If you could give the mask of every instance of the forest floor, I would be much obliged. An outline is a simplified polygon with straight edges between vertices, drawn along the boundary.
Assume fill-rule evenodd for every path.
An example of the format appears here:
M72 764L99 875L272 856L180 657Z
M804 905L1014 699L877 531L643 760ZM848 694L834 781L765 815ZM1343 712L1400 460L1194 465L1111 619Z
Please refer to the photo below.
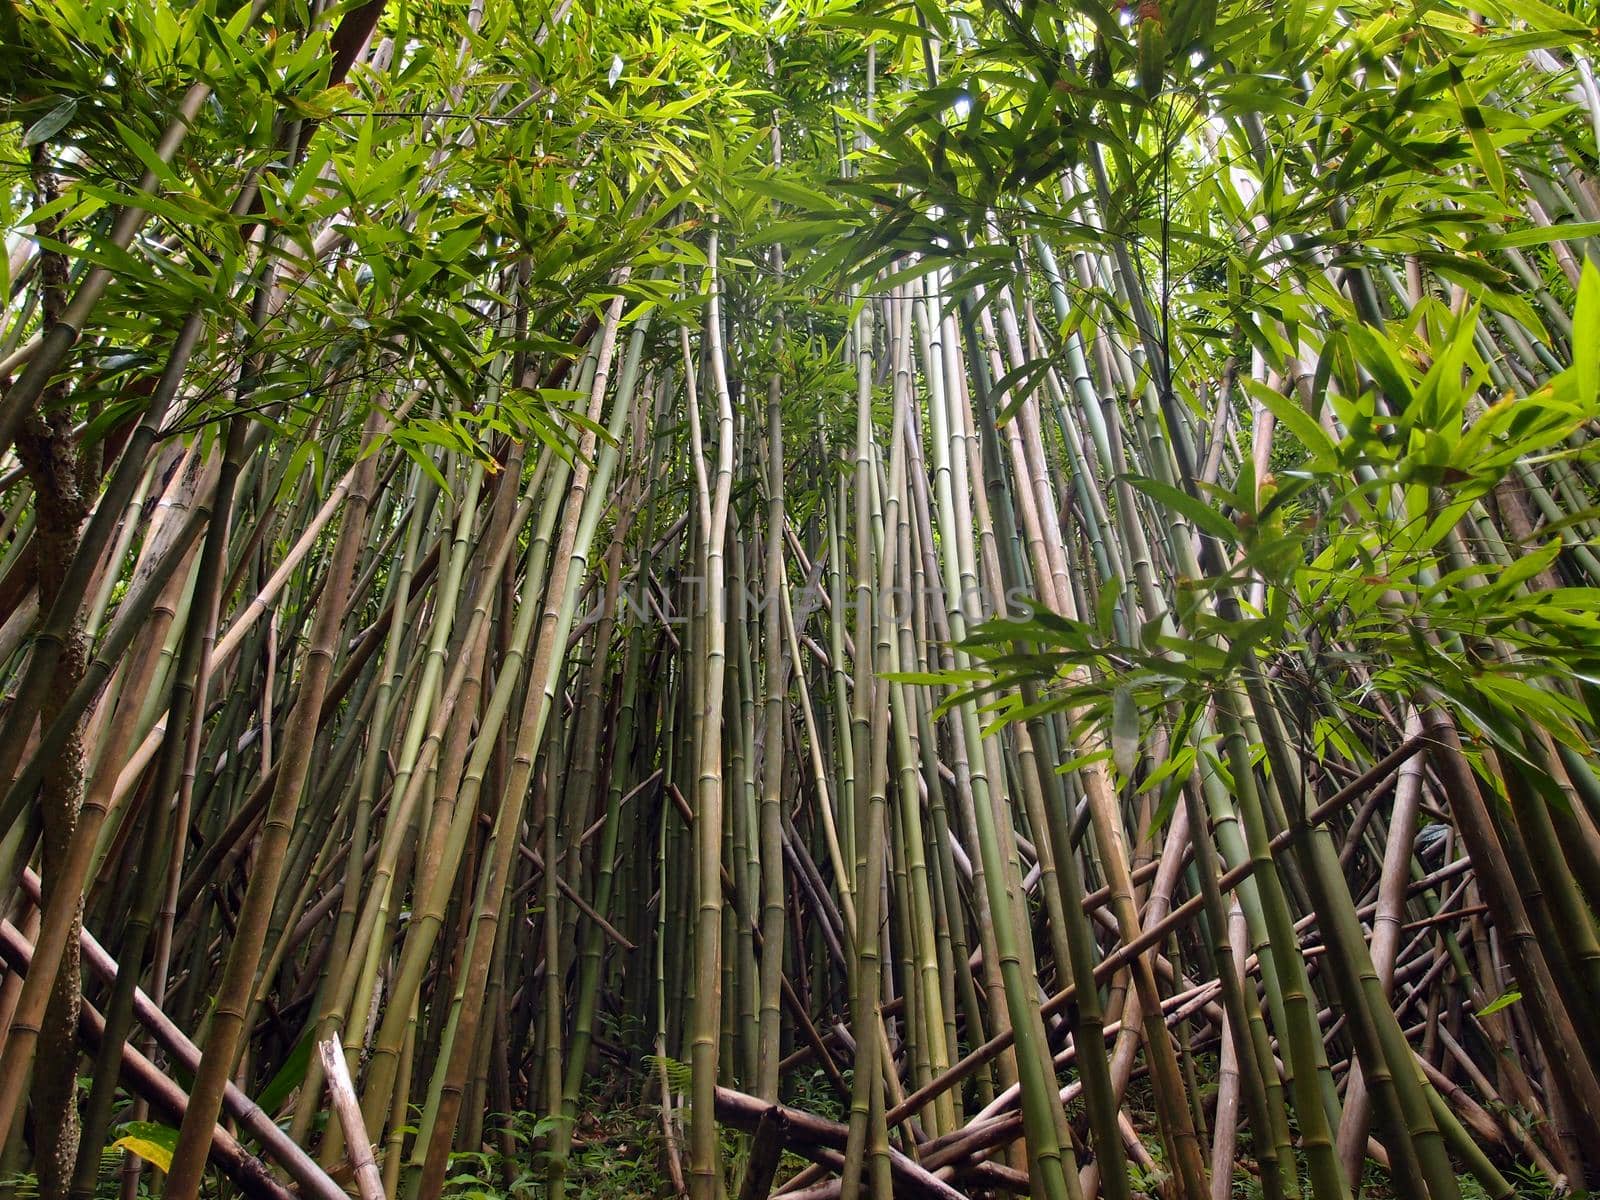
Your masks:
M659 1105L659 1076L645 1065L630 1067L614 1062L589 1091L589 1103L579 1112L566 1178L567 1200L666 1200L673 1195ZM527 1146L537 1140L537 1129L531 1118L525 1123L513 1120L517 1150L513 1155L486 1153L456 1153L444 1200L541 1200L545 1193L545 1158ZM1154 1172L1133 1167L1135 1196L1159 1197L1165 1177L1160 1167L1161 1149L1155 1130L1155 1113L1142 1079L1135 1079L1130 1089L1129 1117L1146 1136L1145 1147L1157 1164ZM846 1117L819 1070L812 1079L790 1077L784 1089L785 1102L836 1121ZM1248 1155L1248 1132L1242 1134L1241 1152L1232 1194L1235 1200L1259 1200L1262 1191ZM1359 1195L1365 1200L1404 1200L1378 1163L1369 1159ZM727 1131L723 1139L731 1191L740 1175L747 1140ZM1517 1181L1519 1200L1544 1200L1552 1194L1547 1184ZM778 1174L777 1186L805 1166L805 1160L787 1153ZM1459 1178L1463 1200L1484 1200L1484 1193L1474 1180L1464 1174Z

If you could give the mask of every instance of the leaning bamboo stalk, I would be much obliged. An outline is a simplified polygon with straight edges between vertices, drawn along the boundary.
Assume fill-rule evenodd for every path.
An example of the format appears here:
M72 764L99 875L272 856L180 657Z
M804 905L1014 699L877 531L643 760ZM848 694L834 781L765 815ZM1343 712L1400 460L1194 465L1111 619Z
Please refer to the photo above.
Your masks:
M240 1090L230 1083L225 1093L225 1102L228 1115L260 1142L303 1191L322 1200L335 1200L340 1190L303 1151L274 1124L270 1115L264 1112ZM152 1035L173 1061L192 1072L200 1062L201 1052L142 989L134 989L134 1009L139 1021ZM80 935L85 961L94 972L107 982L115 982L120 973L120 967L105 950L90 931L84 929ZM23 882L30 893L37 893L38 881L30 872Z
M721 313L717 270L718 234L714 227L708 242L707 271L710 284L706 307L706 355L718 417L716 481L713 489L704 457L696 450L695 462L701 553L705 645L696 718L698 733L695 813L697 917L695 940L695 991L698 1015L692 1037L693 1097L690 1146L690 1194L693 1200L715 1200L720 1189L714 1105L720 1024L722 891L720 878L723 801L721 746L724 695L726 598L724 554L729 500L733 476L733 416L722 354ZM693 379L697 373L685 331L681 331L687 403L693 428L698 428L698 403Z
M614 399L609 444L600 452L592 477L586 460L576 469L551 572L529 672L527 694L505 793L491 836L463 968L454 1033L464 1051L470 1051L482 1013L482 1000L495 933L517 843L515 833L526 797L536 747L543 734L574 613L577 588L587 564L590 544L619 454L615 446L632 406L632 370L624 370L629 385ZM442 1098L433 1121L418 1186L419 1194L430 1200L441 1190L460 1103L461 1088L471 1053L458 1053L443 1080ZM590 410L597 414L605 394L611 357L622 309L620 297L609 308L598 356L600 364L591 389ZM595 434L588 434L582 447L587 455L594 452ZM547 876L558 870L556 862L546 861Z
M1401 767L1391 817L1380 885L1379 907L1374 922L1371 952L1377 976L1386 989L1392 985L1399 930L1412 850L1418 823L1422 784L1422 762L1414 757ZM1353 1179L1364 1148L1367 1117L1363 1096L1365 1089L1359 1065L1355 1065L1346 1087L1344 1123L1339 1130L1339 1149L1347 1172ZM1408 735L1417 736L1421 723L1413 716L1408 724Z
M228 1176L251 1200L287 1200L295 1194L277 1182L263 1164L255 1158L221 1125L213 1125L210 1137L210 1155ZM120 1076L148 1103L154 1104L168 1119L181 1119L190 1100L179 1087L142 1054L129 1045L121 1055ZM0 921L0 952L14 969L25 970L32 948L8 921ZM102 1017L91 1005L83 1003L78 1020L79 1034L91 1051L98 1051L104 1029Z
M312 749L323 698L332 669L336 639L344 619L345 592L351 581L357 548L365 535L369 493L377 469L377 455L368 455L357 466L328 578L330 583L318 612L284 751L284 764L262 828L257 870L246 893L239 934L230 953L202 1058L167 1182L167 1195L174 1200L195 1200L204 1168L204 1146L200 1139L215 1120L227 1081L232 1073L243 1032L242 1025L291 828L310 767ZM369 438L382 427L383 415L375 411L368 420Z
M331 1101L344 1133L348 1154L361 1200L381 1200L384 1194L382 1181L361 1118L360 1108L344 1058L342 1046L334 1039L318 1042L318 1056L323 1068Z

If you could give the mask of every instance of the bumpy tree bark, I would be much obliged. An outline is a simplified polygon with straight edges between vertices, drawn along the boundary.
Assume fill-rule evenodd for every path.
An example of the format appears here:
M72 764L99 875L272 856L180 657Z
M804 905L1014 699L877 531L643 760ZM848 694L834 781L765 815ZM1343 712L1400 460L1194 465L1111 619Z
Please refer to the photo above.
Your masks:
M53 387L41 398L40 411L26 416L15 443L37 497L37 586L42 610L56 602L79 541L79 531L87 510L81 460L69 410L60 404L61 390ZM79 1134L77 1104L77 1031L81 981L75 921L41 1024L31 1094L39 1126L37 1169L42 1200L65 1200L77 1151ZM75 725L59 755L45 767L39 801L42 831L44 905L50 905L58 890L48 864L64 862L76 828L83 787L82 743ZM81 621L73 620L61 644L55 678L40 707L39 729L49 728L83 675L86 652ZM44 312L53 321L60 312L67 281L67 263L59 253L41 254ZM57 189L40 146L34 149L35 183L42 203L54 199Z

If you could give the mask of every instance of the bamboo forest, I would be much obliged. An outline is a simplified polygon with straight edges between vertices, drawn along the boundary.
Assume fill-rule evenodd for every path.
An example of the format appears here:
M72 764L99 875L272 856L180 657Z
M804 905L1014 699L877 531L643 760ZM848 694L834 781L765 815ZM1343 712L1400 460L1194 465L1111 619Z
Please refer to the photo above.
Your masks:
M1600 1196L1600 15L1593 0L0 0L0 1200L1484 1200Z

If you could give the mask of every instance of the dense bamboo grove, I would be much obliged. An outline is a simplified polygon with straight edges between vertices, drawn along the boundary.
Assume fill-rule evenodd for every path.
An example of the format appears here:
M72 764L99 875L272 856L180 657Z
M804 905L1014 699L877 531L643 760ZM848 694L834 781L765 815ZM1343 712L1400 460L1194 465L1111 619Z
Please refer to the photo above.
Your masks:
M940 4L680 2L17 0L0 8L6 269L0 368L0 1185L6 1196L434 1200L442 1194L871 1197L1508 1197L1600 1188L1600 455L1600 112L1593 9L1569 0L1418 4L1171 0ZM607 1106L650 1114L632 1190L600 1193L573 1168Z

